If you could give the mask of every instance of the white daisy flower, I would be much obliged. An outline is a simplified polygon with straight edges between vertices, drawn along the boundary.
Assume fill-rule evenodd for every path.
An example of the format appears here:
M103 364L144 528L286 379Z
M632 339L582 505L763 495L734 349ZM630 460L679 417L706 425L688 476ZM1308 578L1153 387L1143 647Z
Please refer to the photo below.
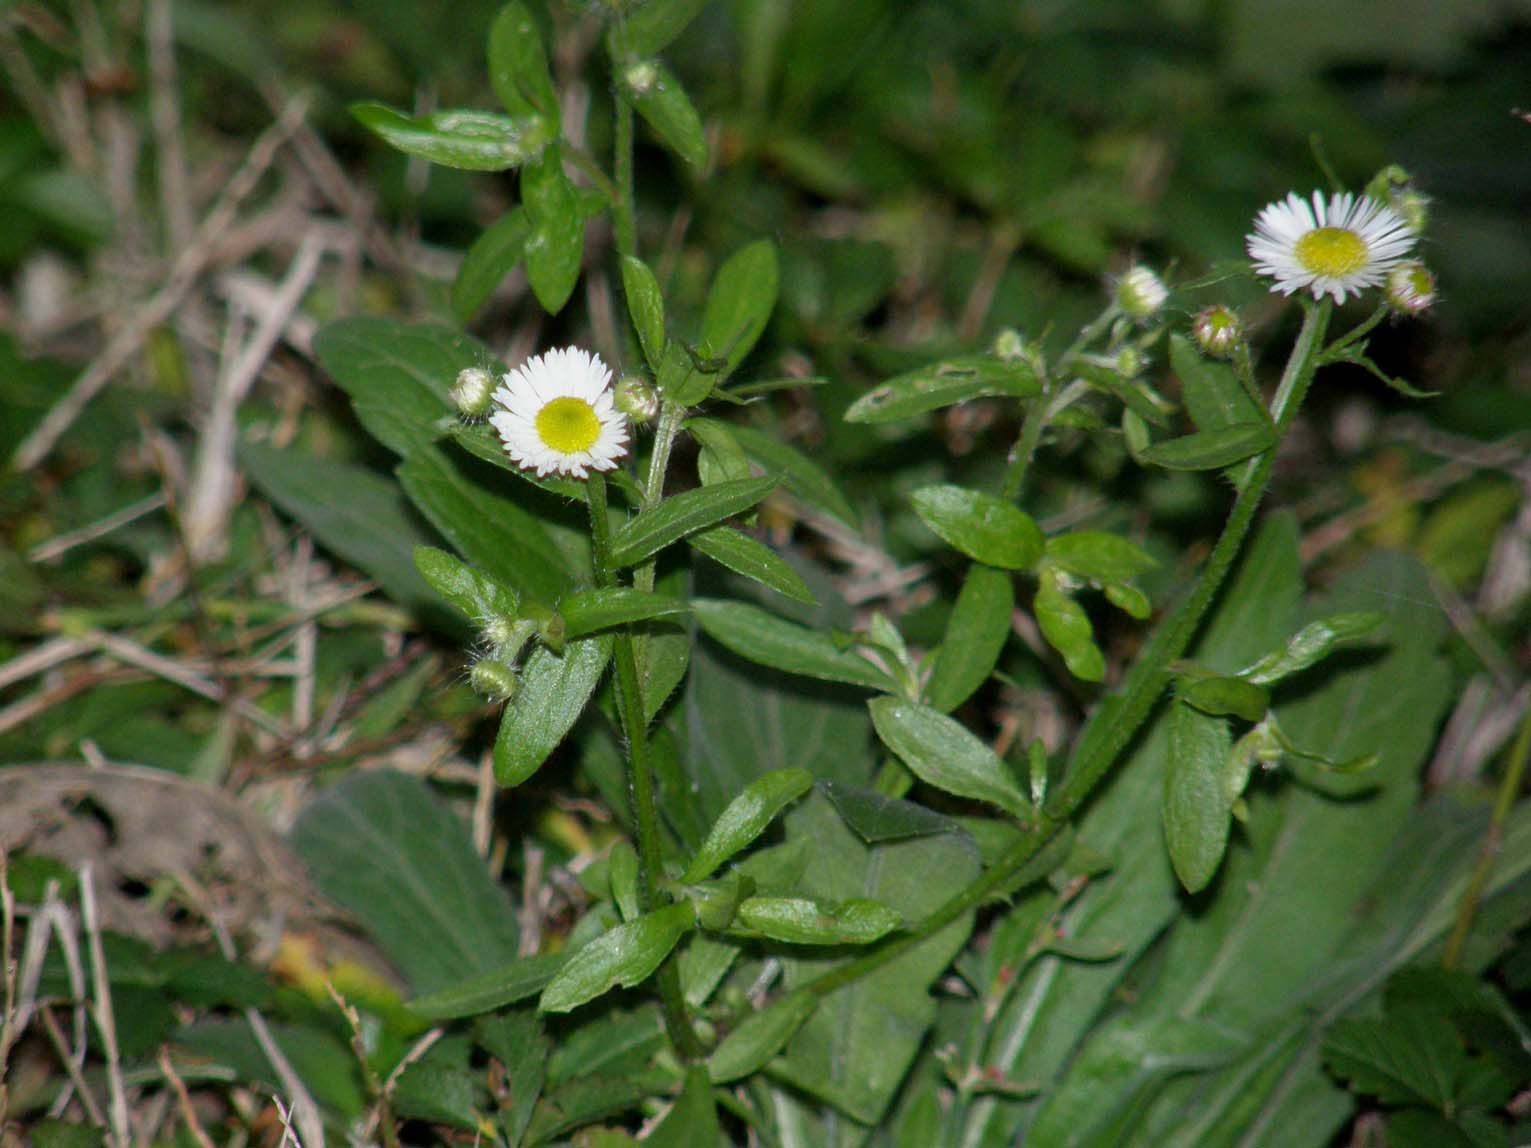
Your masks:
M610 471L627 452L628 430L623 415L614 407L610 371L598 357L574 346L533 357L505 376L492 398L499 409L489 418L513 461L544 476L554 472L585 479L589 470Z
M1314 192L1310 204L1291 192L1285 200L1267 206L1256 219L1254 232L1246 237L1247 249L1257 271L1276 280L1273 290L1289 295L1305 288L1317 299L1327 294L1340 304L1348 295L1379 284L1411 249L1417 237L1404 218L1389 206L1369 197L1343 193L1327 198L1320 192Z

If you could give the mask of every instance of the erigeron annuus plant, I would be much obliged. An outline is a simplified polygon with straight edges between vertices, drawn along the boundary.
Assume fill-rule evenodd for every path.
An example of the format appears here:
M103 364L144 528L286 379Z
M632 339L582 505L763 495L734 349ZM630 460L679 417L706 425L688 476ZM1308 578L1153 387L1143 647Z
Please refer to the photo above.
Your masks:
M1300 309L1301 324L1269 395L1243 318L1209 291L1135 264L1106 285L1106 305L1059 353L1046 354L1038 332L1005 332L990 346L932 362L867 389L844 413L850 423L889 428L979 399L1014 419L1019 431L991 487L929 482L907 493L909 509L966 569L938 646L921 651L885 611L845 629L805 622L816 588L749 523L765 502L783 494L850 530L857 511L816 460L732 417L733 410L782 384L737 379L770 320L779 279L775 247L762 238L721 259L695 321L682 319L638 244L633 159L635 113L691 173L705 170L708 146L699 115L659 55L702 5L654 0L610 12L604 38L613 152L609 165L570 142L540 27L521 3L508 4L493 25L487 60L503 112L449 111L416 118L373 104L353 109L365 125L410 155L469 170L519 171L520 203L472 247L452 293L458 319L468 320L508 270L522 265L539 306L557 315L574 294L593 222L610 217L608 269L626 304L621 361L607 364L586 347L546 348L522 362L487 368L474 341L447 329L411 330L409 369L378 372L380 321L341 323L320 338L320 353L370 429L400 456L403 488L459 554L421 549L420 573L479 630L474 684L503 707L493 753L498 784L522 787L588 721L618 733L623 782L608 791L631 835L585 876L597 904L557 946L413 1004L440 1021L510 1010L550 1021L630 989L657 1000L666 1038L626 1105L677 1095L652 1140L710 1146L729 1128L762 1144L1001 1144L1025 1126L1038 1143L1054 1143L1090 1090L1056 1064L1049 1082L1014 1075L1032 1032L1018 989L1046 1000L1035 970L1138 956L1166 922L1118 938L1089 936L1090 891L1123 860L1084 841L1119 774L1153 779L1124 834L1151 834L1186 893L1214 897L1236 822L1264 832L1248 795L1256 769L1288 765L1304 787L1377 767L1384 740L1339 755L1282 710L1286 685L1350 642L1378 642L1387 612L1333 608L1298 624L1299 580L1239 591L1238 610L1272 603L1260 623L1222 620L1214 641L1197 641L1256 524L1278 451L1322 366L1347 361L1388 379L1366 354L1377 324L1428 307L1435 283L1412 254L1421 237L1390 176L1367 193L1293 193L1253 217L1249 269ZM885 754L880 770L857 786L794 766L762 771L700 818L674 744L689 732L674 695L702 638L745 663L856 693ZM1044 529L1027 509L1028 475L1039 450L1079 432L1119 445L1146 471L1221 472L1232 494L1225 527L1189 581L1155 601L1143 587L1160 563L1134 539L1110 529ZM997 750L971 701L994 681L1017 615L1075 689L1092 690L1109 675L1096 627L1096 591L1144 637L1120 679L1089 694L1091 715L1064 754L1029 736ZM1150 1052L1203 1041L1183 1071L1212 1071L1245 1055L1197 1030L1155 1022L1134 1030ZM758 597L696 595L692 576L711 564L729 571ZM973 1007L964 1027L941 1015L931 986L953 976ZM1110 1029L1088 1030L1098 998L1081 1023L1082 1056L1110 1056ZM1273 570L1296 564L1277 527L1258 544ZM543 1127L559 1136L613 1111L595 1104ZM1355 299L1375 308L1336 336L1338 307ZM462 475L463 455L494 468L492 485ZM968 945L979 911L989 914L984 944ZM495 1133L513 1144L527 1131L500 1121ZM1163 384L1173 373L1191 429Z

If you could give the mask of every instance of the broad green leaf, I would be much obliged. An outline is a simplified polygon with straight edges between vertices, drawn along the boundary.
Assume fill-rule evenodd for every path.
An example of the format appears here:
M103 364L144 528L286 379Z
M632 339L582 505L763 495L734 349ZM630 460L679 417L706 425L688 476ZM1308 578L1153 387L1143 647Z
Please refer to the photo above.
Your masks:
M948 713L957 708L982 686L993 672L1010 634L1014 597L1012 576L1008 573L976 562L970 568L952 611L933 669L924 689L924 700L936 710Z
M1324 1041L1322 1056L1329 1068L1355 1090L1391 1104L1415 1104L1446 1111L1452 1110L1466 1062L1457 1033L1449 1018L1437 1010L1417 1007L1393 1010L1380 1019L1345 1019L1331 1028Z
M859 517L838 486L835 478L823 467L795 448L753 427L729 424L727 428L749 456L768 473L782 476L788 489L805 502L829 514L849 526L859 529Z
M1156 443L1139 453L1149 463L1173 470L1208 470L1228 466L1266 450L1275 442L1275 430L1268 420L1233 424L1213 430L1195 432L1189 435Z
M505 707L494 749L494 767L497 784L506 787L518 785L532 775L561 743L580 716L601 678L611 651L611 635L598 635L568 642L561 657L540 646L527 658L520 674L518 690Z
M659 59L647 59L626 65L622 73L622 81L628 97L638 112L665 145L693 168L701 169L707 160L707 140L700 116L674 73Z
M903 924L901 913L866 898L853 898L841 903L830 903L795 897L750 897L738 906L737 924L770 939L792 944L815 945L868 944L880 939Z
M697 468L699 477L704 485L713 485L720 482L748 478L753 474L748 457L728 424L704 418L694 418L686 421L685 428L698 443Z
M1072 675L1086 681L1101 681L1105 675L1104 657L1094 641L1093 630L1087 614L1064 588L1057 572L1044 566L1032 607L1045 640L1063 657Z
M1270 700L1267 691L1241 678L1215 676L1186 678L1177 688L1177 694L1182 701L1206 714L1216 716L1236 716L1251 722L1259 722L1268 711Z
M912 417L978 397L1000 395L1018 398L1033 398L1041 393L1041 384L1033 366L1024 362L1009 363L991 356L979 355L943 361L892 378L858 398L845 412L845 420L855 423L880 424Z
M635 564L652 556L669 544L753 507L775 488L778 480L772 476L731 481L686 491L672 496L628 521L612 538L612 563L619 567Z
M779 272L776 248L770 240L759 240L737 251L724 262L713 279L704 310L701 329L701 351L706 356L725 360L722 369L712 377L712 385L720 384L742 362L764 331L775 305L778 290Z
M539 1101L524 1135L523 1146L565 1143L561 1138L565 1134L636 1108L648 1098L653 1090L652 1082L619 1076L594 1075L575 1078L548 1089ZM598 1131L589 1139L588 1148L630 1148L630 1144L615 1138L627 1136L620 1132L603 1133ZM604 1135L612 1138L603 1141L595 1137Z
M468 978L455 985L416 998L409 1003L410 1012L427 1019L450 1019L487 1013L539 994L568 959L568 953L552 953L518 959Z
M1388 618L1379 610L1339 614L1310 623L1297 632L1281 649L1274 650L1239 672L1240 676L1257 685L1268 685L1305 670L1330 655L1340 644L1367 636L1375 632Z
M653 627L645 634L637 652L640 690L646 719L652 722L686 675L691 655L691 638L688 632L673 623L662 623Z
M619 54L643 57L652 55L663 50L681 33L706 4L709 0L646 0L646 2L627 11L612 28L613 44Z
M1047 559L1054 565L1076 576L1100 583L1126 583L1157 566L1157 562L1137 545L1118 535L1094 531L1077 531L1048 538L1045 549Z
M911 495L911 502L920 519L937 535L965 555L987 565L1009 570L1031 570L1042 556L1045 540L1036 523L1018 507L986 493L944 483L920 488Z
M710 828L706 838L685 870L682 881L691 884L704 880L725 862L759 837L781 811L812 787L813 779L809 772L798 767L769 772L753 781L731 802Z
M834 781L827 780L820 783L820 789L832 802L844 823L865 842L870 845L934 834L958 832L960 827L957 822L915 803L889 797L875 791Z
M691 603L701 629L727 649L751 661L794 674L885 691L896 690L896 683L883 671L858 654L841 648L828 636L746 603L700 598Z
M540 115L509 117L496 113L462 109L445 110L413 117L378 103L356 103L349 107L353 117L396 149L448 167L476 171L500 171L515 167L542 153L555 133Z
M428 546L416 546L413 553L415 567L436 592L449 601L473 623L480 625L492 620L517 618L519 609L519 597L514 591L444 551Z
M1005 763L960 723L929 707L884 696L868 703L879 738L923 781L948 793L989 802L1022 819L1030 815L1030 805Z
M611 929L576 951L542 993L538 1008L544 1012L568 1012L618 986L632 987L647 979L686 933L695 928L695 910L687 903L667 906Z
M501 471L542 490L583 506L586 498L585 485L582 481L553 474L545 477L537 475L535 470L523 467L511 460L498 433L488 423L466 423L457 420L448 427L447 436L450 441L478 460L488 463ZM621 489L614 483L610 483L612 488Z
M454 280L451 291L452 309L459 321L465 323L475 315L509 273L522 262L531 228L525 209L518 207L508 212L481 233L468 250Z
M1230 829L1232 800L1223 783L1224 768L1232 748L1232 738L1225 718L1210 716L1186 704L1175 704L1170 719L1170 756L1164 782L1162 818L1168 851L1180 882L1191 893L1199 892L1211 882L1225 854Z
M550 134L556 137L559 131L560 109L549 68L540 30L525 5L517 0L502 7L490 28L488 47L488 63L491 82L503 106L513 115L531 110L541 114L550 126Z
M574 186L564 173L561 154L556 146L547 149L536 161L527 163L521 172L521 196L530 225L524 255L529 283L543 308L554 315L560 311L570 296L579 277L584 245L584 220Z
M684 602L666 595L624 587L613 587L581 591L565 597L558 605L558 612L564 620L566 637L572 639L602 630L637 622L685 614L688 608Z
M1181 382L1184 405L1199 431L1211 431L1242 424L1258 423L1267 420L1266 412L1255 402L1230 366L1206 358L1183 336L1175 332L1170 339L1170 363Z
M732 571L772 589L798 602L813 604L816 600L811 590L793 567L767 546L742 532L726 526L717 526L688 536L687 541L691 547Z
M708 1072L704 1066L692 1065L687 1069L684 1086L674 1105L644 1141L648 1148L711 1148L720 1143L721 1131Z
M761 1011L753 1013L728 1034L708 1058L707 1067L710 1078L716 1084L725 1084L751 1075L763 1067L807 1021L817 1006L817 999L809 993L792 993L777 999Z
M646 263L630 255L622 255L621 260L621 273L629 314L650 368L655 371L659 369L666 342L664 302L657 279Z
M325 895L354 915L418 993L448 989L475 975L499 968L518 957L514 908L472 846L466 826L419 779L389 770L356 772L322 792L302 812L288 837L314 883Z

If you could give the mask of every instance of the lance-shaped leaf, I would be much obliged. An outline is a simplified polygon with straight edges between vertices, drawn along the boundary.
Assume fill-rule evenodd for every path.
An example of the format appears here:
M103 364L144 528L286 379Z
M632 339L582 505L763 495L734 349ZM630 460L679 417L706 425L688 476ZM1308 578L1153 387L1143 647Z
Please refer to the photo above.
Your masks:
M664 49L679 35L706 4L708 0L647 0L624 13L623 18L612 26L612 47L617 55L650 56Z
M459 320L465 322L479 310L509 273L522 262L531 228L525 209L517 207L504 215L479 236L470 247L459 269L451 290L452 309Z
M515 591L479 570L463 563L451 554L433 547L417 546L412 553L416 567L434 590L454 605L471 621L480 624L497 619L515 619L519 609L519 596Z
M747 660L798 675L862 686L881 691L895 691L898 685L883 671L856 653L841 648L827 635L786 620L750 604L713 599L693 599L691 606L703 630L720 644Z
M691 547L727 568L799 602L813 604L817 600L803 578L782 558L766 545L739 531L725 526L718 526L690 535L686 540Z
M937 535L961 552L982 563L1007 570L1031 570L1042 556L1045 540L1041 530L1030 517L1014 505L986 493L952 485L943 484L924 487L912 493L911 502L922 521Z
M1240 676L1257 685L1267 685L1307 669L1332 653L1340 644L1370 635L1386 621L1386 614L1369 611L1338 614L1310 623L1297 632L1283 648L1271 652L1240 671Z
M753 1013L728 1034L707 1059L708 1074L715 1084L724 1084L749 1076L764 1066L787 1042L814 1012L818 1000L811 994L806 992L796 992L780 998L759 1012Z
M1257 722L1264 717L1269 707L1269 695L1266 690L1241 678L1216 675L1186 677L1177 685L1177 695L1182 701L1206 714L1214 716L1236 716L1246 721Z
M709 1148L720 1143L721 1130L707 1070L701 1065L692 1065L686 1071L686 1078L681 1094L644 1142L647 1148Z
M734 253L719 269L710 287L702 322L702 354L723 360L721 370L712 377L713 384L722 382L743 360L763 333L775 306L779 282L778 256L771 240L759 240Z
M653 370L658 370L666 343L664 303L657 279L646 263L631 255L622 255L621 262L623 288L631 318L646 359Z
M358 121L398 150L453 168L480 171L500 171L515 167L542 153L553 134L545 119L538 114L510 117L496 113L464 109L445 110L414 117L378 103L356 103L349 110Z
M633 987L649 977L677 944L696 924L695 911L689 903L668 906L643 915L632 921L615 927L576 951L542 993L538 1008L544 1012L568 1012L618 986Z
M525 262L529 282L543 309L556 314L568 300L578 279L582 260L585 219L575 187L564 173L558 147L551 147L535 162L526 163L521 175L521 195L531 226L525 245Z
M685 428L698 443L697 470L703 485L713 485L720 482L748 478L753 475L749 458L729 425L715 420L698 418L686 420Z
M689 165L699 169L705 164L707 156L706 136L700 117L686 92L673 72L657 58L635 61L624 68L621 79L628 97L639 113L666 146Z
M942 361L892 378L863 395L853 403L844 416L847 421L870 424L886 423L912 417L978 397L1000 395L1019 398L1031 398L1041 394L1041 382L1033 365L1024 361L1006 362L992 356L977 355Z
M1119 535L1095 531L1077 531L1047 539L1045 553L1051 564L1073 575L1103 584L1126 583L1155 567L1158 563L1139 547Z
M1048 564L1042 568L1038 589L1033 601L1033 608L1040 630L1047 641L1063 658L1071 674L1085 681L1103 680L1105 668L1104 658L1094 640L1092 624L1084 610L1065 589L1059 573Z
M458 984L414 999L408 1004L412 1013L426 1019L452 1019L490 1012L540 993L569 958L566 952L526 957L474 976Z
M736 924L770 939L795 944L814 945L871 944L902 925L904 919L896 910L866 898L856 898L840 903L831 903L796 897L750 897L738 906Z
M772 476L725 482L680 493L639 514L624 525L612 539L612 561L617 566L627 566L647 559L669 544L753 507L775 488L778 480Z
M1232 800L1222 779L1233 745L1226 719L1205 714L1183 703L1174 704L1171 716L1169 761L1163 789L1162 818L1170 859L1183 886L1191 893L1199 892L1211 882L1226 851L1231 819Z
M716 820L681 878L686 883L695 883L705 879L727 860L745 848L763 833L777 815L812 786L813 776L805 769L789 768L770 772L755 780L733 799Z
M568 642L561 657L540 646L526 659L515 695L506 706L493 752L496 781L503 786L516 786L534 773L560 744L583 711L604 670L611 651L611 636L603 634Z
M829 471L799 450L753 427L731 425L727 428L746 453L768 473L780 474L789 490L804 501L854 528L859 528L859 518Z
M1267 415L1228 365L1211 360L1203 355L1183 336L1177 333L1170 338L1170 363L1182 386L1182 396L1186 409L1199 431L1209 431L1235 425L1262 422Z
M1208 470L1228 466L1259 453L1272 446L1276 438L1274 427L1266 420L1227 425L1214 430L1202 431L1154 444L1140 452L1140 457L1150 463L1172 470Z
M951 712L981 687L993 671L1009 635L1014 604L1014 594L1011 573L975 563L970 569L954 606L930 677L923 692L925 701L940 712Z
M688 608L683 601L661 594L625 587L612 587L582 591L565 597L558 605L558 612L564 620L564 637L573 639L598 631L635 622L684 614Z
M513 114L532 109L546 117L555 136L559 131L560 107L549 68L540 30L527 7L517 0L502 7L491 27L488 46L488 63L491 82L500 101Z
M879 738L923 781L946 792L991 803L1022 819L1030 815L1029 803L1007 766L983 743L958 722L929 707L892 698L880 698L868 703Z

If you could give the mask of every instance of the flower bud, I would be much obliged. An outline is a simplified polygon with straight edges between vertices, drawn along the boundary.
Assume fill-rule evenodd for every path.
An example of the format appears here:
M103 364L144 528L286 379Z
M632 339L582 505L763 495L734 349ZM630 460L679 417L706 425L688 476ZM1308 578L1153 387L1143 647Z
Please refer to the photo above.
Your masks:
M995 338L992 347L992 352L994 356L1007 362L1013 362L1018 360L1025 354L1027 349L1024 337L1015 328L1006 328L1001 330Z
M469 368L460 371L450 393L450 398L462 416L470 419L481 418L489 412L492 404L492 397L497 385L497 380L491 372L483 368Z
M1135 347L1129 345L1123 347L1118 351L1115 362L1115 369L1124 380L1132 380L1142 373L1146 366L1145 356Z
M502 661L492 658L485 658L475 663L470 671L469 678L470 685L477 693L491 701L500 702L508 700L515 694L518 685L514 668Z
M1117 280L1115 287L1115 302L1122 312L1135 319L1144 320L1152 317L1162 308L1168 297L1168 290L1160 278L1147 266L1135 265Z
M633 96L643 96L650 92L658 81L658 69L652 61L640 61L629 66L623 74L624 83Z
M1437 294L1435 278L1426 265L1418 261L1409 261L1398 265L1389 274L1386 285L1386 293L1389 304L1401 314L1416 315L1426 311L1434 302Z
M1220 304L1208 307L1197 313L1192 322L1192 333L1198 345L1204 353L1213 358L1228 358L1243 339L1242 324L1237 313L1226 306Z
M625 375L617 382L613 400L616 408L636 423L643 424L653 421L659 413L660 401L656 389L643 378L632 375Z

